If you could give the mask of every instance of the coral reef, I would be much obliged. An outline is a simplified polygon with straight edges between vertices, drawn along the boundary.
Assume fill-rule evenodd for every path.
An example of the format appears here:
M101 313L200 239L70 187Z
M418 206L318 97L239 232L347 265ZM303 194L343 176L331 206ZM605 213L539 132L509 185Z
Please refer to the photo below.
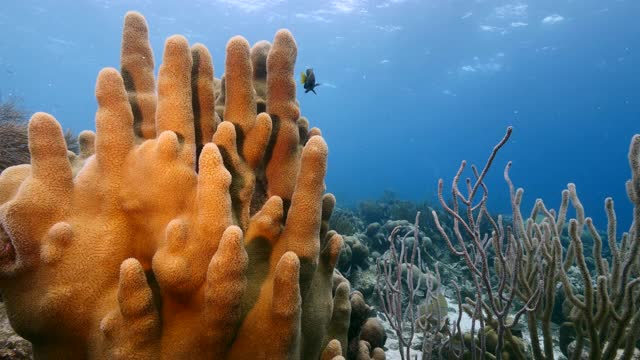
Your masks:
M131 11L124 19L120 70L103 68L96 81L96 132L84 131L75 139L50 114L36 113L27 124L21 111L12 102L0 105L0 286L8 320L21 339L3 324L1 357L28 358L33 350L35 358L94 359L385 359L385 344L408 360L419 354L424 358L555 359L556 341L564 355L573 359L628 359L639 356L640 319L640 134L634 137L628 154L632 177L626 187L634 208L632 229L619 236L613 200L605 199L608 229L600 233L584 212L574 184L568 184L557 212L538 200L528 218L520 213L524 190L515 188L509 176L510 162L503 173L510 192L511 216L490 214L485 177L498 151L510 139L511 127L494 149L483 169L474 168L462 191L459 187L467 162L462 163L452 182L451 199L445 199L442 179L437 191L441 209L397 199L390 191L379 201L362 202L356 212L335 208L336 198L325 191L328 149L320 131L300 115L293 74L298 45L287 30L278 31L272 43L263 40L251 46L243 37L233 37L226 46L225 74L215 79L212 59L206 47L176 35L167 39L157 79L144 16ZM470 326L460 326L464 315Z
M512 134L509 127L505 136L493 150L484 168L471 167L475 181L466 180L466 193L457 188L467 163L462 163L452 182L453 199L448 203L443 196L443 180L439 181L438 194L442 207L453 219L453 236L443 226L436 211L431 211L436 225L452 254L463 259L473 280L474 292L462 299L460 288L455 284L458 306L457 319L441 333L447 340L435 345L439 355L446 354L447 358L554 359L556 355L553 342L560 336L562 350L568 358L611 359L629 359L637 356L640 324L640 261L640 209L640 135L633 136L628 156L632 177L627 183L627 193L634 207L632 227L618 239L616 216L612 199L606 199L608 254L603 249L603 239L590 218L586 217L574 184L569 184L562 194L562 200L558 211L546 207L542 200L538 199L529 217L525 218L520 211L524 190L515 188L509 176L510 162L505 168L504 177L511 193L512 222L504 222L502 216L492 217L487 207L488 190L483 180L499 150ZM565 297L563 308L566 319L558 331L550 325L558 293ZM470 328L462 332L460 323L464 311L472 322ZM525 343L522 328L518 324L521 318L526 318L529 342ZM585 248L586 241L594 241L591 250L593 259L588 260ZM489 224L490 232L483 231L482 223ZM568 239L567 246L563 245L563 239ZM568 219L572 212L576 218Z
M628 157L632 177L627 183L628 196L634 206L633 223L628 232L618 235L613 199L606 199L604 206L608 219L607 232L598 231L590 218L586 217L574 184L568 184L558 210L547 208L542 200L538 199L529 217L522 216L521 207L524 190L515 188L509 176L510 163L505 167L504 176L510 192L512 215L492 215L487 206L488 192L484 179L497 153L510 137L512 129L508 128L504 138L496 145L483 169L471 166L473 177L466 178L465 191L459 187L467 163L463 161L452 182L452 200L444 199L444 182L439 180L438 195L442 210L431 209L432 220L419 230L423 217L418 213L413 227L405 220L389 220L383 225L371 223L362 239L379 239L392 228L387 240L388 249L380 256L376 255L379 303L391 332L392 347L403 358L412 358L414 349L424 359L439 358L462 359L554 359L561 352L570 359L631 359L640 356L640 195L640 135L633 136ZM451 256L447 257L437 250L443 240ZM447 281L440 275L447 269ZM447 304L456 302L457 310ZM422 284L428 284L421 295Z
M366 300L362 293L356 290L350 296L351 310L352 308L348 333L349 355L347 358L352 360L363 358L365 343L368 350L374 350L372 357L378 359L373 355L377 353L375 349L384 347L386 340L386 335L383 327L379 320L375 318L373 308L366 304Z
M331 217L330 222L330 228L336 231L344 236L347 235L352 235L363 230L364 226L363 221L358 217L356 213L348 209L336 207Z
M14 329L32 343L36 358L175 359L179 358L290 359L342 358L347 355L351 307L348 282L334 278L334 269L342 244L342 237L327 227L336 199L323 191L328 147L317 129L308 129L308 121L300 117L293 74L297 51L293 37L287 30L278 31L272 44L262 42L251 48L243 37L234 37L228 42L224 78L217 83L209 51L200 43L190 47L186 39L177 35L167 39L157 80L153 75L154 59L149 45L147 24L143 16L132 11L126 15L122 40L121 69L104 68L97 77L96 133L82 132L79 138L79 154L68 154L60 124L49 114L35 113L29 123L30 165L11 166L0 174L0 282L9 318ZM362 340L357 348L358 359L385 357L383 352Z

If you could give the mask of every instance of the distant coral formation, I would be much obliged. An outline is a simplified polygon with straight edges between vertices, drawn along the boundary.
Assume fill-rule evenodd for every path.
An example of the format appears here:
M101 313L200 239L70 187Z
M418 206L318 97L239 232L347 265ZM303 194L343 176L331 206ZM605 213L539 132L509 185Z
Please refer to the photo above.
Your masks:
M201 44L190 46L183 36L172 36L166 41L162 63L156 80L145 18L133 11L126 15L122 41L121 70L103 69L96 80L96 133L85 131L79 135L79 154L69 154L59 122L47 113L35 113L28 124L29 164L8 167L0 176L0 283L11 326L32 343L35 358L78 359L344 359L384 359L383 351L359 337L353 345L349 344L352 303L349 284L334 271L342 245L342 237L327 227L336 199L325 191L327 146L318 129L309 129L308 121L300 117L293 74L298 49L290 31L280 30L271 44L262 41L251 48L243 37L235 37L228 42L224 78L216 81L209 51ZM369 326L366 331L372 339L381 339L380 327Z

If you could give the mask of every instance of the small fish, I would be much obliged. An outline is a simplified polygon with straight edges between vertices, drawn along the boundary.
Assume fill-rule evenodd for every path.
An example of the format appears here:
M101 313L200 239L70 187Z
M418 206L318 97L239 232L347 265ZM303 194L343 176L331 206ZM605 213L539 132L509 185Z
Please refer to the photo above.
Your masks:
M314 91L315 87L322 85L320 83L316 83L315 76L314 72L312 68L308 68L305 72L301 73L301 84L303 84L306 94L310 91L317 95L318 94Z

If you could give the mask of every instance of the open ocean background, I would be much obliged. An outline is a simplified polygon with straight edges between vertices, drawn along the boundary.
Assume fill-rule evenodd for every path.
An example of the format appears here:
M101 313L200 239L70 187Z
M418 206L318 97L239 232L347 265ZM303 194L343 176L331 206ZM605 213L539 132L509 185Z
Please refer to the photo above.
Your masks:
M95 101L94 90L96 76L102 67L119 67L121 32L125 11L139 10L147 19L157 67L160 62L165 38L176 33L206 45L212 53L217 78L223 73L226 40L240 33L252 44L263 39L272 40L277 28L291 29L298 43L297 80L306 67L313 67L320 85L317 96L298 88L302 114L322 130L330 148L327 188L338 197L339 206L353 205L362 200L379 198L386 189L395 192L399 198L419 201L435 198L438 178L444 177L447 188L462 159L482 165L508 125L515 126L512 138L499 154L487 182L491 192L489 205L493 212L510 212L508 190L501 174L508 159L513 161L511 176L517 186L525 188L525 215L536 198L542 198L549 207L557 208L567 182L574 182L587 213L600 229L605 227L604 197L614 197L621 232L631 224L631 207L623 187L630 174L627 155L631 135L640 132L640 0L535 0L521 1L471 0L339 0L332 1L254 0L133 1L83 0L4 0L0 9L0 90L2 99L15 98L29 112L44 111L53 114L63 126L77 132L94 128Z

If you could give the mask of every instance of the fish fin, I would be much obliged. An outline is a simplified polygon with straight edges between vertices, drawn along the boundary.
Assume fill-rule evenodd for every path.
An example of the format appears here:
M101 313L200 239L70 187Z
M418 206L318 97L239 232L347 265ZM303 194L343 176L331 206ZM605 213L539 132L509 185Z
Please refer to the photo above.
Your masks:
M304 85L307 79L307 76L305 72L302 72L301 75L301 84L303 84Z
M314 89L310 89L316 96L317 94Z

